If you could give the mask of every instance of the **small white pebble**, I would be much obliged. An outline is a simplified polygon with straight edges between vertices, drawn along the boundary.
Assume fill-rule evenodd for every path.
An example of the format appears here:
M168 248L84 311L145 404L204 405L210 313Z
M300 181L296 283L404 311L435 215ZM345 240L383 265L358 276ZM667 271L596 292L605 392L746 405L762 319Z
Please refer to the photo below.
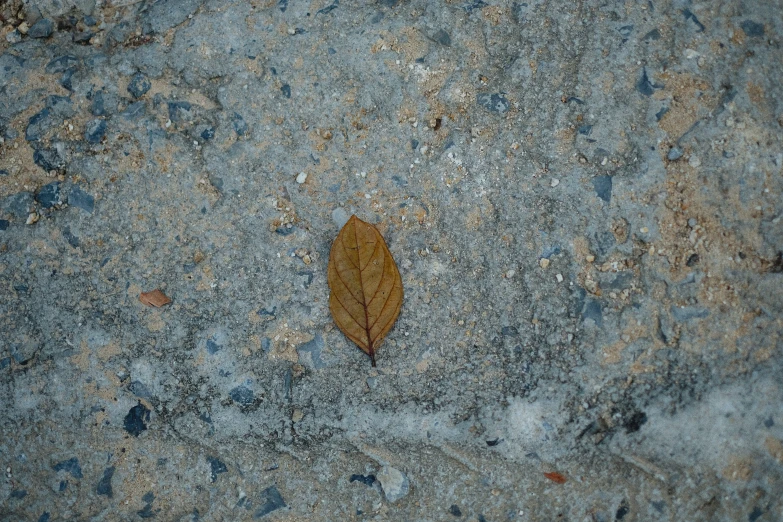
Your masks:
M696 168L700 166L701 162L698 156L691 156L689 159L689 165L694 168Z
M648 227L642 227L641 226L640 231L642 234L647 234L649 231Z
M362 178L366 178L367 174L365 171L362 171L360 174Z
M692 49L685 49L684 51L684 55L686 59L691 59L696 58L700 56L700 53Z
M559 183L560 183L558 179L552 179L550 185L553 188L559 185Z
M306 180L308 176L309 175L305 172L301 172L297 175L296 180L297 184L301 184L305 183Z
M546 258L543 258L539 260L539 266L544 269L548 268L549 264L550 264L550 260Z
M514 274L515 276L515 270L513 269L511 269L506 272L506 278L513 278Z
M605 156L601 162L601 165L604 166L608 163L608 158L606 157Z
M587 255L586 258L585 258L588 263L593 263L595 260L595 256L593 255Z
M559 273L555 276L558 283L559 283L563 282L563 278L562 274Z
M369 193L365 193L365 198L367 199L371 199L371 195Z
M295 28L289 28L287 31L289 35L295 35L296 33L296 32Z
M165 124L165 128L169 128L172 124L171 120L169 118Z

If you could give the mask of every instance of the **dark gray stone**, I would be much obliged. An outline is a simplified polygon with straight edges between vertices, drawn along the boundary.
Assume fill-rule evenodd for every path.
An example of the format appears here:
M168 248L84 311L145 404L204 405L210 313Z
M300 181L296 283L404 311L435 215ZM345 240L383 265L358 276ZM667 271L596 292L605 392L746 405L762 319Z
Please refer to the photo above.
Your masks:
M62 205L63 201L61 195L60 186L60 182L58 181L42 186L34 198L40 203L43 208L50 208Z
M287 507L287 506L278 490L275 486L271 486L262 491L260 498L261 507L256 512L254 516L256 518L261 518L279 509Z
M65 167L65 162L57 150L53 148L47 149L38 149L34 151L33 156L34 163L46 171L59 170Z
M92 213L94 209L94 197L91 195L85 192L78 186L74 186L71 190L68 197L68 202L70 206L77 207L89 213Z
M280 89L282 93L285 97L290 99L291 97L291 88L289 84L284 84Z
M760 37L764 36L765 32L765 28L763 24L759 23L749 20L745 20L740 23L740 26L745 34L750 37Z
M81 468L77 457L73 457L69 459L59 462L51 467L56 471L64 471L68 473L73 477L79 479L83 477Z
M139 402L137 405L130 409L128 414L124 417L124 429L132 435L138 437L141 433L147 429L146 422L149 422L150 416L150 410L145 406Z
M298 353L309 353L311 357L312 363L314 369L320 369L326 367L326 363L321 358L321 351L325 345L323 338L320 333L316 333L314 337L311 341L304 343L297 348Z
M96 144L100 143L105 135L107 125L105 120L97 119L87 123L84 136L87 141L92 144Z
M49 108L44 108L41 111L30 117L25 132L25 139L28 141L39 141L54 124L54 119Z
M600 302L591 299L586 302L584 309L582 313L582 318L584 322L589 319L593 320L596 326L601 327L603 326L602 308Z
M103 91L98 91L92 95L92 102L90 108L91 113L95 116L101 116L106 114L105 109L105 104L104 95Z
M79 237L73 234L69 226L65 226L62 231L63 236L71 247L75 248L79 247L80 243Z
M20 192L6 197L0 206L4 211L9 213L18 219L26 219L30 211L34 206L34 198L32 193L28 192Z
M59 81L59 84L69 91L73 91L72 78L75 73L78 70L74 67L69 69L65 71Z
M46 100L46 107L50 110L51 114L60 118L68 118L72 117L77 113L69 97L54 95L49 95Z
M4 231L7 230L10 224L10 222L9 221L4 219L0 219L0 231Z
M45 18L39 20L30 27L27 34L31 38L47 38L53 34L54 30L54 23L50 20Z
M606 175L601 175L593 178L592 183L597 196L601 199L608 203L610 202L612 193L613 180L612 176Z
M55 74L62 73L69 69L78 65L80 60L76 57L71 55L65 55L54 59L47 64L45 68L46 73L51 74Z
M245 121L241 115L235 112L233 116L232 121L233 127L238 136L242 136L248 131L248 127Z
M73 42L80 45L86 45L90 43L90 39L96 34L90 31L80 31L73 34L72 39Z
M173 122L183 122L192 120L193 116L191 111L192 107L190 103L185 101L175 101L167 103L169 119Z
M432 35L432 40L442 45L447 47L451 46L451 39L449 34L445 30L441 29L437 31Z
M211 482L215 483L218 474L225 473L228 471L227 467L218 457L207 456L206 459L210 465L211 471Z
M477 95L477 102L479 105L492 112L496 112L502 114L508 111L510 105L505 96L499 93L483 93Z
M137 72L131 79L128 85L127 89L129 93L137 99L147 93L151 87L151 83L147 77L143 73Z
M243 405L247 405L252 404L255 399L254 392L245 386L241 385L232 389L229 393L229 397L235 402Z
M116 468L112 466L105 469L103 476L99 482L96 488L96 493L99 495L103 495L109 498L113 498L113 491L111 481Z

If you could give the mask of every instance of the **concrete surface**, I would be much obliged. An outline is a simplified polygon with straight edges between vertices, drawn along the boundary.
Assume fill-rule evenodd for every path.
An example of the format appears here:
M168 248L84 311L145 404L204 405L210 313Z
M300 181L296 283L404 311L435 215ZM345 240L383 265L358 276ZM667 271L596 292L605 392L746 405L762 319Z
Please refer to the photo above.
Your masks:
M0 7L0 447L2 520L455 520L486 521L783 520L783 460L783 259L783 65L781 1L453 1L223 0L99 1L9 0ZM400 319L378 352L378 369L332 325L325 268L339 222L352 213L378 225L400 267L406 294ZM143 305L138 296L159 288L173 301L160 308Z

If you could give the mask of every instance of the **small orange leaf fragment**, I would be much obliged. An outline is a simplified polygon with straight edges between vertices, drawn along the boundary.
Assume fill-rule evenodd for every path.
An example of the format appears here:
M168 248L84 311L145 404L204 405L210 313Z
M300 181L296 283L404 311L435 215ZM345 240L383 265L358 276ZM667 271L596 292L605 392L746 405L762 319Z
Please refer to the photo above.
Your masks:
M403 299L402 281L396 264L380 232L371 224L364 222L353 215L343 227L332 245L328 267L328 282L330 289L330 310L335 323L345 335L370 356L372 365L376 367L375 352L385 336L390 330L398 317Z
M139 297L139 300L144 304L150 306L157 307L161 307L168 304L172 302L170 298L164 294L160 289L156 289L150 292L142 292Z
M563 475L561 473L555 472L546 472L545 471L544 476L550 480L558 484L562 484L566 482L567 478Z

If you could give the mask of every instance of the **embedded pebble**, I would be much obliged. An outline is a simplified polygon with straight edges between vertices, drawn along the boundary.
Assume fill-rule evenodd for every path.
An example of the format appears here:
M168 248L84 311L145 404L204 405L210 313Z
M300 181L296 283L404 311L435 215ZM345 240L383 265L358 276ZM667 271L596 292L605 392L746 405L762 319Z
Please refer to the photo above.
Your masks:
M402 472L395 468L390 466L384 466L376 476L381 485L387 500L392 503L406 496L409 492L410 487L408 478Z
M296 177L296 182L299 184L303 184L307 180L308 174L305 172L300 172Z
M539 266L543 269L547 269L550 264L550 260L546 258L541 258L539 261Z
M332 212L332 219L335 224L337 228L341 229L349 219L350 216L343 207L336 207Z

